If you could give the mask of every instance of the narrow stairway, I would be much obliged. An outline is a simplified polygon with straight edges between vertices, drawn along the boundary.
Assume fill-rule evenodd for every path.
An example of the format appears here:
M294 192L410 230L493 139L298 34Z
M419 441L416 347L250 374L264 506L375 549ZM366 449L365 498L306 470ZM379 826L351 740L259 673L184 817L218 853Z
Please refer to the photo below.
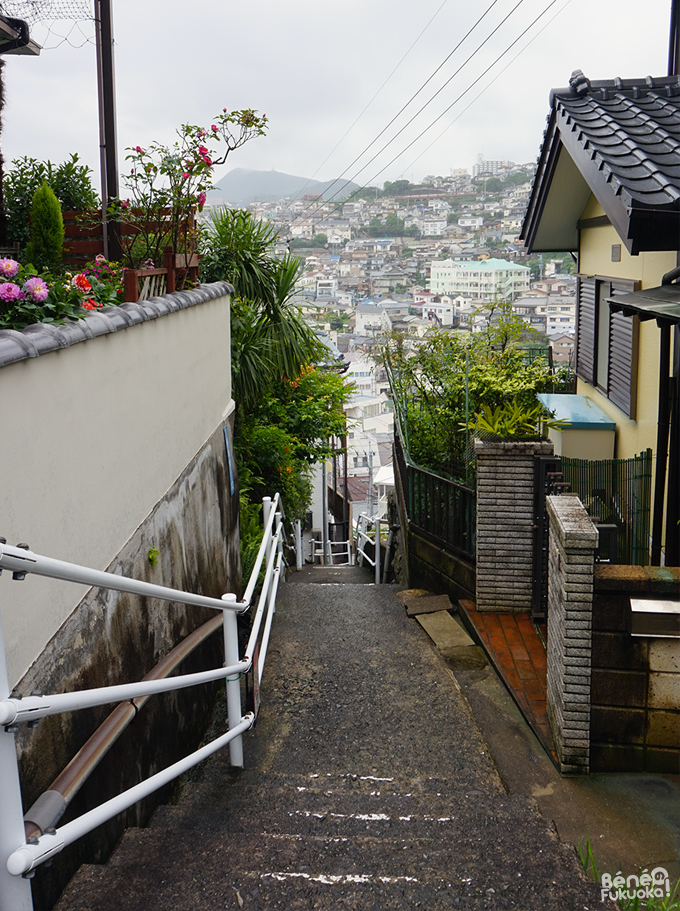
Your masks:
M245 770L231 770L226 751L214 756L185 779L178 804L158 809L148 829L129 829L107 865L82 867L58 903L56 911L184 911L190 909L402 909L520 909L526 911L580 911L602 907L596 886L586 881L573 847L560 843L531 800L507 795L463 694L439 653L396 597L396 586L371 586L367 569L330 567L295 573L282 585L262 689L262 706L256 727L245 739ZM223 732L225 719L219 718L210 736Z

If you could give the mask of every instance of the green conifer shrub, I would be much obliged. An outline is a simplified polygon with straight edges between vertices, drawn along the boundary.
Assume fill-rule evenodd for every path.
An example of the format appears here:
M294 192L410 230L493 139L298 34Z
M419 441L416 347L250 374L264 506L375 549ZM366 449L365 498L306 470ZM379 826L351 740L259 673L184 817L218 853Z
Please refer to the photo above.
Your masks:
M45 180L34 194L31 212L30 240L26 247L24 261L29 262L39 270L47 270L53 272L59 269L62 257L62 248L64 236L64 228L60 204L55 194L46 181Z

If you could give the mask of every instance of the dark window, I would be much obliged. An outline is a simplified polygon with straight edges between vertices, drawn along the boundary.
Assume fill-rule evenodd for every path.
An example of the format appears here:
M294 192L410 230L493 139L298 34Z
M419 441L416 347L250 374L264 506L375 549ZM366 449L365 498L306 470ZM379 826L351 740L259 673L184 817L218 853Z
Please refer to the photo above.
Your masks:
M606 298L630 293L639 289L639 282L604 277L579 275L577 286L576 329L576 374L582 379L597 388L630 418L635 420L637 373L638 317L624 317L621 313L611 314Z

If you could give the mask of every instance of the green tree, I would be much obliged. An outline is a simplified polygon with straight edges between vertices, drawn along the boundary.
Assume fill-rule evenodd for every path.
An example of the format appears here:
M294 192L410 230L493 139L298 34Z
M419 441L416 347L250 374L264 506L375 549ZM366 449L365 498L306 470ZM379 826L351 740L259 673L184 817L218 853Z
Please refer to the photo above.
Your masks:
M515 403L518 409L529 411L536 406L535 393L552 390L553 380L541 351L530 350L534 337L521 319L513 314L509 305L500 302L493 306L481 331L473 333L433 331L419 341L395 335L387 339L380 351L380 357L390 370L395 404L406 430L411 457L424 468L465 481L467 459L465 425L476 414Z
M202 240L204 276L206 280L226 280L234 286L231 315L233 392L237 403L235 441L240 476L245 479L249 498L254 500L280 491L288 519L303 517L311 495L310 465L328 453L328 436L344 433L345 423L343 404L348 393L341 378L335 371L312 368L327 357L327 350L302 318L293 301L302 263L291 254L277 260L273 254L276 231L244 210L223 210L213 213ZM246 503L243 515L252 524L252 512Z
M26 259L39 270L57 271L61 264L64 229L60 204L54 192L45 180L35 193L31 209L31 220L30 239L25 252Z
M402 195L410 189L412 189L412 186L408 180L402 179L392 182L386 181L383 186L383 195L390 196Z
M11 168L6 174L3 181L4 202L7 221L7 243L19 243L22 247L28 242L30 233L29 215L35 193L45 180L54 191L61 205L62 211L85 211L100 206L100 200L92 184L91 170L88 166L79 163L78 155L74 153L63 163L56 165L49 161L42 162L26 156L13 160Z

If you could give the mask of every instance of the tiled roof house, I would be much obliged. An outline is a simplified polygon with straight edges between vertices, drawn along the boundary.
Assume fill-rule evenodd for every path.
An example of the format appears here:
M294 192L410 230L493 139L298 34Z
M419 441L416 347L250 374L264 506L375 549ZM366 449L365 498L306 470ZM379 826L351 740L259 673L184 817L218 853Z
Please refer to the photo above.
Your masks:
M529 252L568 251L577 258L576 368L579 394L587 395L616 422L616 458L628 458L650 447L657 457L654 496L652 562L680 565L678 462L680 446L680 410L677 396L680 343L671 365L671 335L677 343L680 320L680 286L674 283L680 245L680 76L591 81L579 70L573 73L568 87L550 92L550 111L521 235ZM671 471L666 471L669 442Z

